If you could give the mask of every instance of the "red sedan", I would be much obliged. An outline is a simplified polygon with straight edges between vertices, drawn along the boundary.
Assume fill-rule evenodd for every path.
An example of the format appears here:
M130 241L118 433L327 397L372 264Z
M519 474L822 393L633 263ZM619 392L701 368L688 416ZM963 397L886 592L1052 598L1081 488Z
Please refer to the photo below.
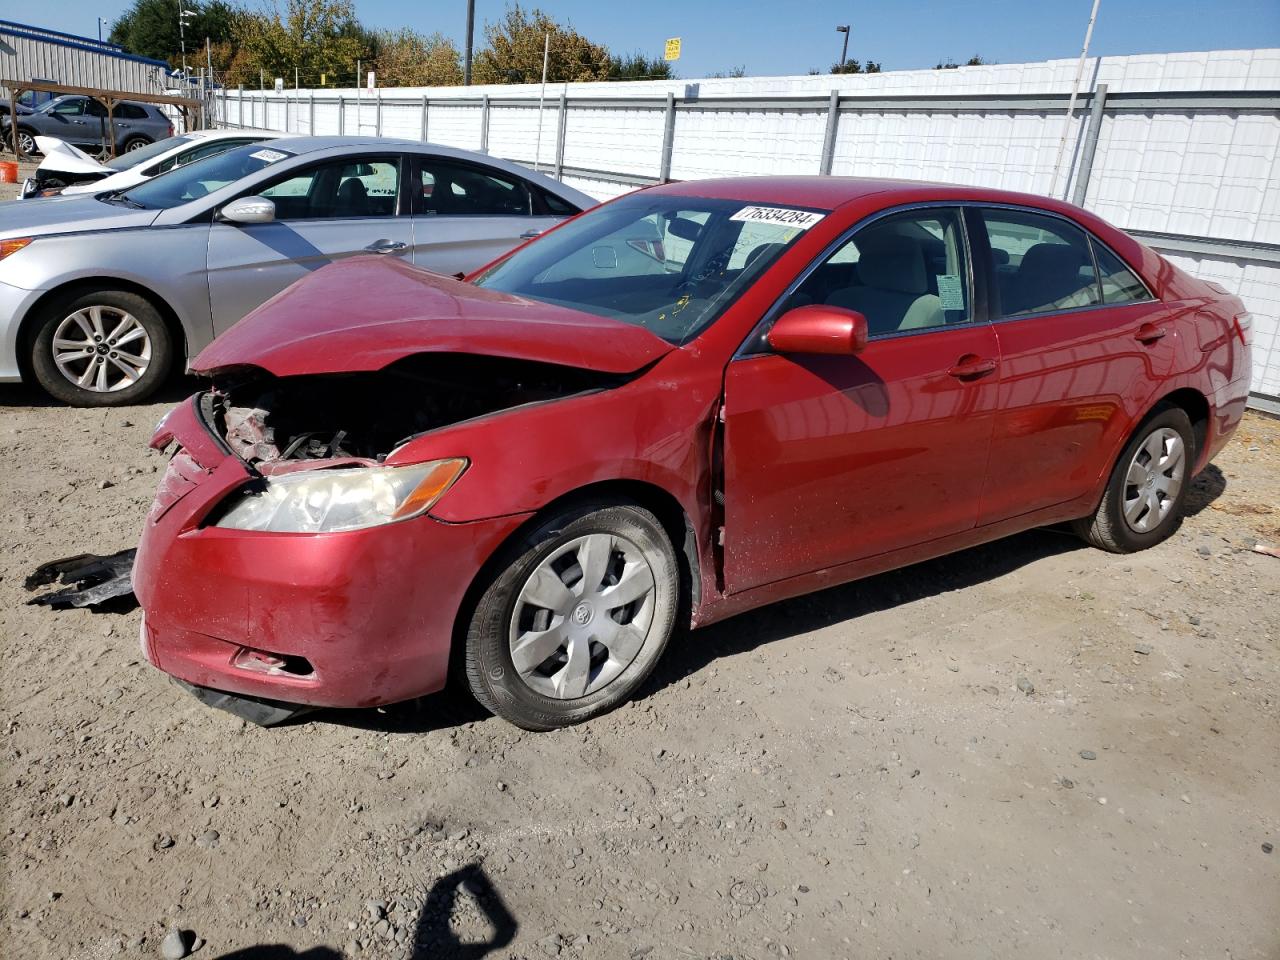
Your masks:
M145 525L133 579L146 616L141 638L147 659L209 700L270 721L302 706L367 707L432 693L455 671L490 710L529 730L575 723L618 705L643 683L672 636L758 606L1048 524L1067 523L1103 550L1132 551L1158 544L1178 527L1189 484L1235 430L1248 397L1250 320L1239 299L1188 275L1088 212L1043 197L921 183L827 178L774 178L691 182L638 191L580 216L461 282L372 256L319 269L254 312L206 349L193 364L211 385L165 417L152 444L175 451Z

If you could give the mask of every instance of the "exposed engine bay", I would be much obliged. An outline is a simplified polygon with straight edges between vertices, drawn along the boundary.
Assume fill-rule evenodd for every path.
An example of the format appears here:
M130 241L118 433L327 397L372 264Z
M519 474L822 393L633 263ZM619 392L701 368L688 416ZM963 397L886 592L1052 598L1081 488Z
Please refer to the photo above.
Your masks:
M624 377L533 361L461 354L422 354L404 358L379 371L280 378L252 367L216 375L213 388L204 398L206 415L234 453L250 464L344 458L380 461L410 438L435 429L507 409L618 385Z

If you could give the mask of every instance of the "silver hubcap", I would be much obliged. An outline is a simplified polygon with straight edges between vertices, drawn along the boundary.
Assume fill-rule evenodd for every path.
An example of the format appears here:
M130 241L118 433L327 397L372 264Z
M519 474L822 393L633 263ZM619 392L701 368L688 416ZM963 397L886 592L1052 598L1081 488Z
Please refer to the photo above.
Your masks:
M136 140L129 143L126 148L126 152L132 152L143 148L147 143L141 140Z
M134 316L124 310L104 305L95 305L80 309L66 317L55 330L52 344L53 358L56 365L66 379L80 388L103 393L123 390L138 382L145 374L151 361L152 345L146 330Z
M558 547L535 568L518 595L508 637L513 664L524 683L539 694L558 699L576 699L605 687L629 666L645 644L653 620L655 583L652 569L639 548L624 537L608 534L589 534Z
M1186 465L1185 447L1180 434L1169 428L1159 428L1150 435L1137 450L1129 466L1125 481L1123 515L1128 526L1137 533L1150 533L1168 516L1174 505L1183 484Z
M27 154L31 154L35 152L37 146L33 137L26 133L19 133L18 138L18 145L21 152Z

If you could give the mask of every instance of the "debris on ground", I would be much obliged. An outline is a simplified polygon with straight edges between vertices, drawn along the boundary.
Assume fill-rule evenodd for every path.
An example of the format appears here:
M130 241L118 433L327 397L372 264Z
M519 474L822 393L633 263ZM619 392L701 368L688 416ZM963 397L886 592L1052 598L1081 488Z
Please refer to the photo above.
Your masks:
M80 554L41 564L25 581L25 589L30 591L55 583L69 585L59 590L29 599L28 605L42 605L60 608L94 606L112 599L132 594L131 574L136 553L136 547L110 555Z

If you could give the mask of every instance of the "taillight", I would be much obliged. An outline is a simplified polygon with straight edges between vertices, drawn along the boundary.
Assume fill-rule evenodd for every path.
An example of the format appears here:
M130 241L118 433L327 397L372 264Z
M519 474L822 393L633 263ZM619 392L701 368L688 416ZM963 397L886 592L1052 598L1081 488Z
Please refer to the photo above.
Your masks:
M173 138L175 130L174 126L171 121L168 125L168 136Z
M1251 315L1246 312L1235 317L1233 321L1237 335L1238 335L1243 345L1248 346L1251 344L1253 323Z

